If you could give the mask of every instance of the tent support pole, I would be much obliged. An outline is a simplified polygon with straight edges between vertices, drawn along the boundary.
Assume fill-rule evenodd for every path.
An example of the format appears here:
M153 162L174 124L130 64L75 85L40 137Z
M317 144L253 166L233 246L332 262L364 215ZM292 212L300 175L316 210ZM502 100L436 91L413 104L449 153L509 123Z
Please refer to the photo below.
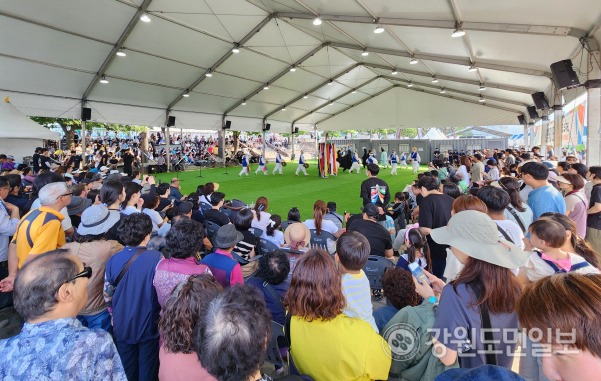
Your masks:
M82 120L81 123L81 134L82 134L81 138L82 154L81 152L82 158L82 163L83 167L85 167L87 163L86 146L87 148L86 141L86 120ZM80 168L75 168L78 169Z

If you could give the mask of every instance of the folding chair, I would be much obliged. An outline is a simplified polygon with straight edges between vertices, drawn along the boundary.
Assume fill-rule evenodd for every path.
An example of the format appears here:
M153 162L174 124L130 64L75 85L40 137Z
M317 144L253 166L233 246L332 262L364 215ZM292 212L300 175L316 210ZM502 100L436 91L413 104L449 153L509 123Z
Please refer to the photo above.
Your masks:
M311 236L310 243L312 247L317 247L322 248L326 251L331 254L335 253L335 249L336 237L332 234L326 231L322 230L320 234L317 234L316 229L310 229Z
M262 238L260 238L258 247L260 255L265 255L273 252L279 248L277 245L272 242Z
M394 263L386 258L378 256L370 255L366 264L363 269L369 281L372 292L372 296L374 300L381 300L383 296L382 283L382 277L385 271L396 266Z

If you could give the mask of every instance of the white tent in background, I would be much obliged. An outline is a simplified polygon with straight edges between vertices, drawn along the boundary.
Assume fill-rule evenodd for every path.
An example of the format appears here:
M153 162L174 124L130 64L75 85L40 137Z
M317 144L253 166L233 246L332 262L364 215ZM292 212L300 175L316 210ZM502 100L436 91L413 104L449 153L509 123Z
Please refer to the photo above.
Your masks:
M17 162L21 162L24 155L33 155L35 148L43 145L43 140L60 140L60 134L52 131L34 122L11 104L3 101L0 105L0 153L14 156Z
M423 137L423 139L434 140L440 140L447 139L446 135L439 129L437 128L430 128L427 133Z

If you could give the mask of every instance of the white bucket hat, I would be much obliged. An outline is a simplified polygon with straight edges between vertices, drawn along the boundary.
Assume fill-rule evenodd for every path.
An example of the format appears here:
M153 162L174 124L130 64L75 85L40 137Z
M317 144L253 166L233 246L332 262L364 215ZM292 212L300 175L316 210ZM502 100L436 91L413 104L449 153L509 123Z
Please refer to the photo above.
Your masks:
M518 268L522 266L526 263L527 257L526 253L512 243L499 237L496 223L486 214L481 212L468 210L460 212L452 216L447 226L431 230L430 234L432 239L437 243L451 246L456 248L470 257L502 267L512 269Z

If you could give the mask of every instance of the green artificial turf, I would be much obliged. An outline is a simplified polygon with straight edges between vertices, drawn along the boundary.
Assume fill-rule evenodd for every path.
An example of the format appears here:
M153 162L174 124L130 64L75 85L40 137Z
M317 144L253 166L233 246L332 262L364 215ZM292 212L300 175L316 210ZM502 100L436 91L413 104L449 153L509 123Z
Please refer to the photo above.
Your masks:
M238 175L242 167L229 167L227 176L224 168L202 168L202 178L198 177L199 171L180 172L179 177L183 195L196 191L197 185L213 182L220 183L219 191L225 193L227 199L238 199L248 204L255 201L259 196L265 196L269 201L268 212L272 214L278 214L282 216L282 220L286 220L289 209L295 205L300 210L302 220L312 218L312 207L315 200L333 201L337 202L337 210L341 215L345 210L351 213L359 213L362 205L359 195L361 182L367 178L363 167L360 174L344 172L340 172L338 176L334 176L324 179L317 177L317 171L316 162L309 162L310 166L307 171L310 176L304 176L301 171L298 177L293 174L298 166L291 162L283 169L284 175L270 175L274 165L268 165L270 172L268 176L261 174L254 175L257 164L251 165L251 171L248 177ZM398 176L390 176L390 168L381 170L378 177L384 179L391 189L393 202L395 192L402 191L406 185L416 178L410 167L406 169L401 168L397 169ZM156 174L157 179L166 182L176 176L176 172ZM423 165L420 171L427 168Z

